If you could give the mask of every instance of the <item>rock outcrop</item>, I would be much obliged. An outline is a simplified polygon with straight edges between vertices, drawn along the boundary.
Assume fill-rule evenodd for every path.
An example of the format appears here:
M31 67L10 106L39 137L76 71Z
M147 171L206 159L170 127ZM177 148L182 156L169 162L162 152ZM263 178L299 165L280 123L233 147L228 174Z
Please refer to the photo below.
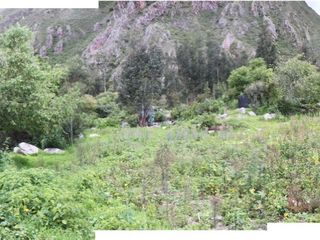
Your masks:
M119 81L124 64L130 52L135 49L142 46L146 47L155 45L160 48L165 56L165 65L177 71L176 51L185 39L191 39L199 35L204 42L214 40L232 61L239 62L244 54L250 58L255 57L259 36L264 29L273 40L278 42L278 51L284 58L288 58L302 51L305 46L310 46L314 49L320 49L320 43L318 33L320 29L320 17L303 2L278 2L264 1L243 2L195 1L191 2L165 1L152 2L146 1L120 1L118 2L100 2L100 9L27 9L15 10L9 9L1 11L0 32L18 22L22 25L28 25L35 33L35 50L41 56L57 57L61 54L68 56L81 55L85 63L93 69L98 64L100 55L105 56L107 71L111 81ZM313 59L318 59L320 55L317 51L309 51Z

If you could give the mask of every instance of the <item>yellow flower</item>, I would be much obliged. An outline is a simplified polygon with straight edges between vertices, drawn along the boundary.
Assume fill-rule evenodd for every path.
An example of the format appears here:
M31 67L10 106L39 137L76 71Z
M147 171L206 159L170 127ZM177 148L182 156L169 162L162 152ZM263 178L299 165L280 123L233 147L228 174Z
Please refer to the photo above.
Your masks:
M24 212L28 213L30 210L28 208L24 208Z
M254 194L255 193L255 189L253 188L249 190L250 192L250 193Z
M289 214L290 213L285 212L284 214L284 218L288 218Z

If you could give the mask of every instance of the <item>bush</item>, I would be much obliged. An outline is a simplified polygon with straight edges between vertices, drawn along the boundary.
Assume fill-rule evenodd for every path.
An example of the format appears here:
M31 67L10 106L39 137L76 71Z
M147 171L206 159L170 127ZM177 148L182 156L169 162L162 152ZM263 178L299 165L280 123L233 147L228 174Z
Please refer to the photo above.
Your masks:
M33 222L33 224L50 228L70 229L83 231L88 227L85 223L83 211L73 199L72 193L62 186L53 185L55 174L53 171L42 169L27 169L29 170L14 171L10 170L0 173L1 182L0 187L0 216L1 226L10 231L10 235L19 234L29 235L30 239L34 233L28 233L23 227L23 222Z
M139 116L136 114L131 114L133 115L128 115L125 119L125 121L127 121L130 127L137 127L139 124Z
M119 105L117 104L118 94L114 92L107 92L99 94L96 98L97 102L96 107L96 112L97 112L99 117L104 118L113 115L113 116L118 115L121 111Z
M165 117L165 115L163 111L159 110L155 112L155 122L162 122L166 120Z
M267 84L271 83L273 78L273 71L271 68L267 68L266 64L262 58L258 58L250 61L247 66L243 66L232 71L228 79L228 83L230 88L229 93L232 98L237 97L244 91L246 87L255 82L261 81Z
M0 172L4 170L8 164L9 164L10 160L7 153L5 151L1 150L0 151Z
M99 118L95 120L94 125L99 128L114 127L119 127L121 122L121 118L120 118L116 116L112 116L104 118Z
M194 119L193 122L199 125L201 129L202 128L208 128L213 127L219 124L219 122L217 120L215 115L211 114L204 114Z
M219 113L223 111L224 103L220 100L206 99L202 102L195 102L190 106L185 105L181 105L177 107L172 110L172 118L174 119L189 120L194 118L200 115L214 113Z
M303 113L310 112L314 112L319 110L318 104L320 101L320 75L315 66L307 62L302 60L301 56L298 56L289 60L284 64L279 67L276 72L276 83L281 95L281 99L278 103L280 111L284 114Z

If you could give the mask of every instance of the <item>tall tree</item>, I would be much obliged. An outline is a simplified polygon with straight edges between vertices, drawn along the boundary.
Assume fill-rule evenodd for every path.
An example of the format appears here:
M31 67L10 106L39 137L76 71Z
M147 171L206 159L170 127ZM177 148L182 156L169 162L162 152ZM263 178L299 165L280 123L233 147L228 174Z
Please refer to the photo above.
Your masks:
M0 47L1 58L0 77L0 129L6 132L7 135L18 141L26 138L38 143L42 142L42 140L57 133L62 134L62 127L64 120L63 109L65 109L70 102L69 100L62 105L62 99L59 95L59 84L61 79L66 76L66 70L59 68L54 68L39 59L34 55L31 40L31 33L27 28L18 26L10 29L1 36Z
M259 57L263 58L269 67L275 67L276 62L277 58L277 52L276 44L275 40L271 37L269 32L268 32L266 28L264 28L259 37L259 39L258 46L256 52L256 57L259 58Z
M153 47L148 50L142 48L134 52L129 56L124 68L122 75L122 80L119 93L119 100L125 105L129 107L134 111L142 111L146 112L149 108L152 102L160 96L161 92L161 78L163 74L164 65L162 59L162 53L160 49L156 47Z
M178 69L178 74L185 86L184 90L185 90L184 94L186 99L193 99L199 94L203 93L204 89L206 85L207 77L207 60L205 56L204 47L201 39L196 39L198 40L184 42L178 49L177 54Z

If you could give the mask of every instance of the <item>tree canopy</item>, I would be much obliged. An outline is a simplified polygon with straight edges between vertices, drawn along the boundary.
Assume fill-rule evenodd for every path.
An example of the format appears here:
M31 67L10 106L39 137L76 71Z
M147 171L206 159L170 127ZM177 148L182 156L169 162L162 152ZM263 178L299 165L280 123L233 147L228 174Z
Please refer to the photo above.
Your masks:
M293 111L307 111L316 106L316 104L320 102L320 74L318 71L316 66L311 64L308 62L303 60L302 56L300 55L288 60L285 64L283 64L277 68L276 73L276 82L280 92L284 105L290 106L297 109ZM314 107L311 107L312 104Z
M0 129L7 132L12 138L18 138L22 135L30 138L35 141L49 135L53 130L60 129L64 118L61 110L66 106L61 105L62 100L59 96L59 86L60 80L64 77L66 72L64 69L50 66L35 56L33 52L31 39L32 33L25 27L16 26L8 30L1 36L0 45L0 106Z

